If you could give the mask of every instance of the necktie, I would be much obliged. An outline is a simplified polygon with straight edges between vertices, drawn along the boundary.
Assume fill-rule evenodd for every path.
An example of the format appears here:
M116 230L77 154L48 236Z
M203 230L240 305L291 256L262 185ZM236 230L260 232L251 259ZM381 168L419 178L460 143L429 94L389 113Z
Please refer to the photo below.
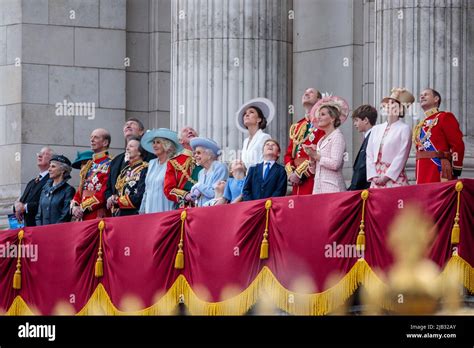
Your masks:
M264 174L264 182L267 178L270 170L270 167L271 163L269 162L268 161L265 165Z
M41 174L39 174L35 179L35 183L36 183L40 182L41 178Z

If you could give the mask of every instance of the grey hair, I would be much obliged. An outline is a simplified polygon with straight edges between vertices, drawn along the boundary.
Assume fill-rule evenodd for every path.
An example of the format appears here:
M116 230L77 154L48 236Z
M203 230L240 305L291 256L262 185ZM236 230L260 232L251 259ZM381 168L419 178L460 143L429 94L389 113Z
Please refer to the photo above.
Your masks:
M53 149L49 146L43 146L40 151L45 149L50 155L52 157L55 153Z
M70 179L71 177L70 172L71 174L72 168L72 167L64 163L57 161L50 161L53 162L62 170L63 170L63 179L66 181Z
M204 148L204 152L205 152L210 156L212 160L217 160L218 156L210 149L206 148Z
M176 148L175 144L171 141L167 139L159 137L157 137L153 139L153 140L157 139L162 145L164 149L167 154L168 158L170 158L174 157L177 151Z

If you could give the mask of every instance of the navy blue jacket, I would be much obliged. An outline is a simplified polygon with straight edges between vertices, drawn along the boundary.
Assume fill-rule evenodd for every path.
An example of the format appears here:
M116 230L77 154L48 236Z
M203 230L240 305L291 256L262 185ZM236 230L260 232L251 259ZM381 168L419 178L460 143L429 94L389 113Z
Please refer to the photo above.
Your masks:
M370 134L364 139L364 140L359 151L354 163L353 170L353 175L352 179L351 184L348 190L361 190L369 188L371 183L367 181L366 155L366 150Z
M75 194L75 189L64 181L63 181L54 188L52 186L53 180L50 178L42 190L38 206L38 212L36 216L36 226L68 222L71 220L69 205Z
M263 170L264 162L262 162L249 168L243 189L243 200L246 201L274 197L285 196L287 191L287 175L284 167L281 165L275 162L271 168L266 180L263 180Z
M25 226L36 226L35 218L38 211L38 206L41 193L43 188L49 179L49 174L46 174L37 184L33 178L27 185L23 194L20 199L23 204L27 204L27 208L28 212L25 212L24 216L24 220Z

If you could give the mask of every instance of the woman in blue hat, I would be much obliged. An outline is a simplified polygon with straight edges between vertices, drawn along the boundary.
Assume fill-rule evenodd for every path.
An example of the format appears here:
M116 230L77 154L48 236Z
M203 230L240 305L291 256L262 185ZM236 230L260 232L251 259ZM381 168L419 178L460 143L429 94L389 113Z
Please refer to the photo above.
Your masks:
M175 203L167 198L164 193L164 182L168 160L174 156L183 149L179 142L177 133L167 128L160 128L147 131L142 138L141 143L144 149L149 152L154 154L157 158L150 161L145 186L145 192L140 209L140 213L153 213L173 210Z
M191 200L195 202L196 206L202 206L207 202L215 198L215 188L221 180L226 181L228 177L228 171L227 166L216 160L221 153L221 150L216 142L210 139L198 137L191 139L190 144L194 152L194 156L197 165L199 165L203 167L198 176L198 182L191 188L191 192L184 198L187 200Z
M36 226L68 222L71 220L70 209L69 210L70 203L73 198L76 190L66 182L71 178L70 173L72 169L70 160L66 157L62 155L53 155L50 161L50 165L48 170L50 178L43 188L40 198L38 208L38 212L36 216Z

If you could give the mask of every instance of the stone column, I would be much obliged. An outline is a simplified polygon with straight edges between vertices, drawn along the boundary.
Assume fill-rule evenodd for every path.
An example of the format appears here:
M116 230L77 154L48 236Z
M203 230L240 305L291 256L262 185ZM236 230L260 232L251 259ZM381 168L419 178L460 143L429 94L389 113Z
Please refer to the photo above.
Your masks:
M301 104L301 97L305 89L309 87L315 87L323 93L326 92L343 97L348 103L351 110L364 103L373 101L373 75L370 68L373 58L370 54L372 43L370 10L373 9L373 2L344 0L332 1L294 0L295 17L294 32L294 72L293 101L295 105L294 121L298 120L305 114ZM340 128L344 135L348 154L343 169L345 179L349 183L352 176L352 166L363 139L361 135L355 131L350 118Z
M112 154L123 150L123 139L122 128L125 118L125 48L126 0L103 0L99 1L83 0L54 1L42 0L1 0L0 5L0 163L0 229L4 215L11 212L11 204L20 194L28 181L37 174L36 153L47 144L56 152L74 159L76 151L90 148L89 135L94 128L107 128L112 134ZM95 112L88 115L58 113L56 105L65 101L69 103L87 103ZM78 185L78 171L74 171L71 185Z
M235 126L235 112L244 101L257 97L267 97L275 103L277 112L275 120L266 131L279 140L285 146L289 122L288 109L291 97L292 37L291 0L172 0L172 67L171 127L176 130L186 125L194 126L200 134L214 139L229 150L236 150L241 148L243 136Z
M441 109L453 112L457 117L464 133L468 152L465 161L464 177L474 177L474 168L472 138L474 134L473 118L470 114L474 103L474 98L471 92L474 82L474 63L472 59L473 49L473 25L468 14L473 12L473 2L459 0L439 0L435 1L423 0L404 1L396 0L376 0L376 57L375 102L380 103L381 99L390 92L390 88L398 86L408 88L418 100L419 93L426 87L432 87L440 92L443 98ZM415 125L424 114L417 102L405 121L411 126ZM410 178L414 179L414 156L413 149L407 167Z
M127 97L126 114L127 118L139 118L146 128L169 127L170 117L170 66L171 46L170 42L171 34L171 4L169 0L127 0L127 56L131 60L127 70Z

